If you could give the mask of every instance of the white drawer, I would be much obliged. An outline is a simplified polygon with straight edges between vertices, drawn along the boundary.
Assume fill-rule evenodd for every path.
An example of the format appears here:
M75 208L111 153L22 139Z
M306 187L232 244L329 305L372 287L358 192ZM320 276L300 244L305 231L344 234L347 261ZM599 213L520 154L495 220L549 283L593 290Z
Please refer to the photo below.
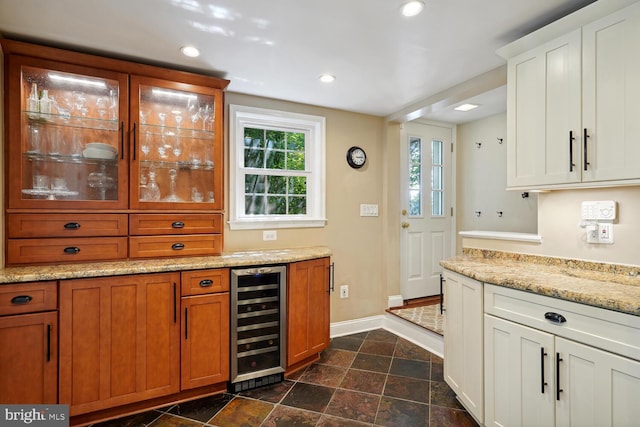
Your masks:
M484 284L484 309L485 313L544 331L640 361L640 317L550 297L493 285ZM557 323L544 317L548 313L555 313L564 317L565 322Z

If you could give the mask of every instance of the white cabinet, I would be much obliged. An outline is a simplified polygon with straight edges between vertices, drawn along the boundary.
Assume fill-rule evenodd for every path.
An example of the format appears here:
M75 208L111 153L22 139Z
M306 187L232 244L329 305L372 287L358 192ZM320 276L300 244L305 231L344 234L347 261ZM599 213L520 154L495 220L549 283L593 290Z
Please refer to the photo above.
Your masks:
M554 426L553 351L553 335L485 314L484 324L485 332L485 380L486 394L485 425L497 427Z
M561 188L640 184L640 168L635 161L640 155L640 106L637 102L640 97L640 56L636 55L640 47L640 1L630 6L579 26L569 33L545 42L534 48L508 57L508 104L507 149L508 153L507 186L514 189L531 188ZM522 45L530 46L541 33L532 33ZM541 30L542 34L558 32L555 24ZM514 50L507 45L500 54L510 55Z
M640 178L640 167L637 161L640 156L640 103L640 54L640 2L583 27L583 136L584 158L582 162L582 181L601 181L635 179ZM585 143L585 131L588 136Z
M521 187L568 182L580 182L580 173L578 166L580 162L580 152L577 138L581 123L580 119L581 89L580 85L581 61L581 30L575 30L569 34L558 38L543 45L514 57L508 61L507 175L509 187Z
M556 426L565 427L626 427L637 426L640 419L640 406L637 399L640 394L640 362L625 358L585 345L557 337L555 341L556 367L558 371L556 388L560 387L561 391L556 398Z
M640 388L640 318L525 292L484 284L485 315L484 319L485 401L485 425L509 427L541 426L580 427L634 427L640 418L640 407L637 403ZM557 323L548 319L560 319Z
M444 316L444 376L446 381L469 412L481 423L484 417L483 384L483 292L482 283L450 271L445 270L444 275L445 280L443 289L445 309Z

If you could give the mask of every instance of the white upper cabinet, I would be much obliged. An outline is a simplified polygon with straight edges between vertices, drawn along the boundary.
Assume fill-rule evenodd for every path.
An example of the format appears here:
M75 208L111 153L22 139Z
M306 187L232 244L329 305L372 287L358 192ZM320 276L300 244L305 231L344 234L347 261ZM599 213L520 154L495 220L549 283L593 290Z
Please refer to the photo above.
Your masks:
M567 182L579 182L580 176L578 167L580 151L575 139L580 128L581 77L581 30L576 30L568 34L510 59L508 63L508 144L507 148L508 158L507 170L509 187L529 186Z
M582 181L598 181L636 179L640 177L640 2L636 4L583 27L583 139L586 132L586 144L583 140L585 155L582 166Z
M610 14L611 2L602 6L595 4L587 7L504 48L499 53L508 59L508 90L507 187L514 189L537 189L628 185L640 183L640 107L636 102L640 97L640 56L636 55L640 48L640 1ZM573 29L569 32L560 33L562 28Z

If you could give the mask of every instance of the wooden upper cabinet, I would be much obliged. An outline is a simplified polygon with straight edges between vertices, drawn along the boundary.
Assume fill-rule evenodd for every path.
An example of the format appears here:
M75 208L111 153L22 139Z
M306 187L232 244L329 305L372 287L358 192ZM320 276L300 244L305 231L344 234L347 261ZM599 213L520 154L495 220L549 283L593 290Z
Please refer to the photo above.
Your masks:
M0 43L4 55L6 92L5 125L6 165L5 182L7 198L6 213L9 224L24 227L15 232L8 225L7 242L7 265L92 261L147 257L216 255L221 253L223 244L221 220L224 205L223 138L223 92L230 81L209 76L2 39ZM143 224L163 222L170 215L172 224L190 224L186 227L146 229ZM120 217L103 227L90 214ZM30 214L43 219L41 227L32 221ZM158 235L185 235L185 238L167 239ZM129 215L135 228L128 231ZM56 215L55 221L49 221L47 215Z
M128 75L123 73L17 55L7 55L7 82L6 143L8 156L7 185L9 208L90 208L109 209L126 208L128 204L127 165L128 156L125 127L128 122Z
M168 210L194 209L221 210L223 206L222 163L222 90L216 88L147 77L131 76L131 108L132 114L130 128L133 138L131 170L131 207L138 209L150 208Z

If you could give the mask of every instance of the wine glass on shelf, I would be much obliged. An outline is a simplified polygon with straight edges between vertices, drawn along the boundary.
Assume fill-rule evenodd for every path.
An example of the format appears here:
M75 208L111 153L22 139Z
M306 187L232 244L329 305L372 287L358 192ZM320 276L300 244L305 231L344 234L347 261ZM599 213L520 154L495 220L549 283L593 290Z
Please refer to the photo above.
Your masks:
M161 139L160 143L157 148L158 152L158 153L162 159L166 159L167 157L165 141L165 126L166 116L167 116L165 112L159 112L158 115L160 122L161 127L160 131L161 135Z
M179 158L182 151L181 149L180 136L180 132L182 120L183 120L182 113L180 110L175 110L171 112L175 115L174 116L176 124L176 139L175 144L173 148L173 153L176 158Z
M214 112L214 108L213 104L206 104L204 108L203 117L202 130L205 131L209 131L213 130Z
M200 117L200 108L199 101L197 97L188 97L187 107L189 118L191 122L191 126L192 132L195 132L196 124Z

